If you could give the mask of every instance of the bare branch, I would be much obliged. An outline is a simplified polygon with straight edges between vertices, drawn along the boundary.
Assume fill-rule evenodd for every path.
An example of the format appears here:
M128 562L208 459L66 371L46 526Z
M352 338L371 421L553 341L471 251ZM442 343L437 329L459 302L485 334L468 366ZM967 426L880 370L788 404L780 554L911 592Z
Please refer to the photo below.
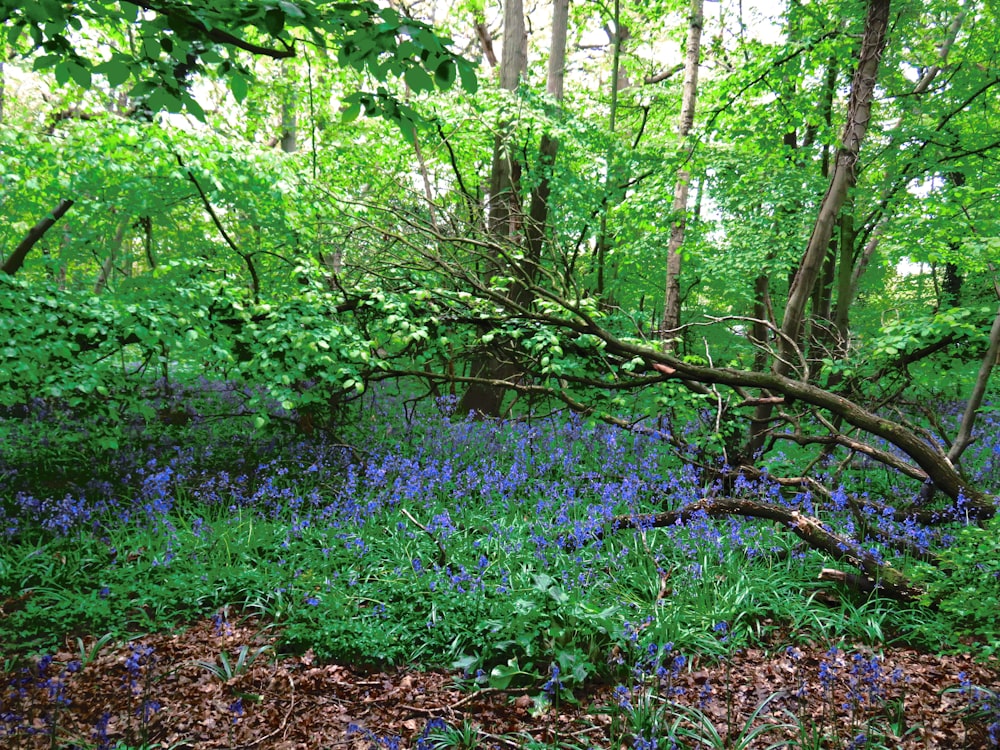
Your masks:
M75 203L71 199L62 199L51 213L33 226L22 241L18 245L0 269L4 274L13 275L21 268L28 253L44 235L68 210Z
M981 363L973 389L966 406L958 433L952 446L947 455L948 460L953 463L957 463L964 451L972 443L972 430L985 393L992 369L1000 354L1000 308L998 308L997 315L992 325L989 338L989 345Z

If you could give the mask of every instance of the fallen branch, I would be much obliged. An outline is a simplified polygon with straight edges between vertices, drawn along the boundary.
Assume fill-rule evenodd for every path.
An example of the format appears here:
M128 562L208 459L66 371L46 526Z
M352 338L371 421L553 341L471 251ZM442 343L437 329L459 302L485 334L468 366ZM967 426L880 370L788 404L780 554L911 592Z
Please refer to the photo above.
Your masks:
M874 592L876 588L874 584L865 576L835 569L827 568L822 568L818 576L818 580L825 581L832 581L856 590L862 593L869 594Z
M775 521L802 539L811 547L827 554L835 560L845 562L859 569L880 594L902 601L912 601L920 597L923 592L910 584L901 572L872 553L861 548L858 544L827 529L818 519L804 515L797 510L748 500L729 498L705 498L675 511L629 516L617 516L609 520L608 525L612 530L662 528L686 523L701 515L717 517L737 515Z

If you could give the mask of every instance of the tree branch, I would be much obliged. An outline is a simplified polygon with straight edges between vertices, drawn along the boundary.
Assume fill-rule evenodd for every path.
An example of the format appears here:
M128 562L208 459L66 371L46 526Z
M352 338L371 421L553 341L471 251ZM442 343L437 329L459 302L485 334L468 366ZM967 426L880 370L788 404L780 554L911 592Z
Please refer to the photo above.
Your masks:
M191 26L210 40L218 44L229 45L243 50L255 55L264 56L276 59L282 59L294 57L296 53L293 45L280 40L286 49L280 50L258 45L236 36L220 28L210 27L192 13L188 13L180 9L165 7L143 0L130 0L134 5L166 17L172 22L177 22Z
M947 456L948 460L954 463L958 461L964 451L972 441L972 430L985 393L992 369L1000 353L1000 307L998 307L997 315L991 328L987 351L982 360L973 389L965 409L958 434Z
M73 200L63 198L52 212L33 226L0 269L5 274L14 275L22 266L27 255L32 248L44 235L68 210L74 204Z

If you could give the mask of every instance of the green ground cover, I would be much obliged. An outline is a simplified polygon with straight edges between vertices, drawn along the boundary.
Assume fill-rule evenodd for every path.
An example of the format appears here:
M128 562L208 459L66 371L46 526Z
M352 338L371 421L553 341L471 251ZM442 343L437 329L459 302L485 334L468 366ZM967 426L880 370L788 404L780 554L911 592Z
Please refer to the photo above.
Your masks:
M313 654L318 660L381 669L403 666L460 668L471 687L531 691L542 699L569 701L596 681L618 684L619 734L641 748L679 719L678 733L707 731L697 715L664 711L672 702L669 685L691 657L723 660L750 647L779 653L802 646L914 646L933 653L969 649L987 658L998 642L989 598L998 595L995 522L985 530L957 521L932 529L896 524L913 544L902 554L879 543L882 519L870 518L866 544L945 595L943 607L894 602L815 580L824 559L772 521L702 516L668 528L615 530L623 518L672 509L721 491L663 440L564 417L499 423L469 421L454 414L448 398L406 413L398 400L383 394L359 407L353 427L337 439L245 432L233 424L191 421L144 431L113 454L59 456L60 435L44 432L53 415L41 410L5 418L0 587L0 635L7 673L16 674L35 659L81 639L74 669L86 669L88 636L107 633L106 641L168 630L222 613L250 615L277 633L274 656ZM765 479L738 480L728 494L807 509L833 528L859 535L857 513L835 499L866 486L885 495L884 477L863 467L823 506L805 493L788 493ZM29 729L12 680L6 694L3 733L16 738ZM995 492L1000 448L978 445L976 472ZM913 550L942 550L957 573L944 577L913 558ZM999 705L983 691L976 702L995 744ZM255 653L244 650L216 663L222 677L246 668ZM890 680L867 660L856 675L858 685ZM144 669L141 649L130 656L136 676ZM713 746L690 735L687 747ZM21 462L31 451L45 460Z

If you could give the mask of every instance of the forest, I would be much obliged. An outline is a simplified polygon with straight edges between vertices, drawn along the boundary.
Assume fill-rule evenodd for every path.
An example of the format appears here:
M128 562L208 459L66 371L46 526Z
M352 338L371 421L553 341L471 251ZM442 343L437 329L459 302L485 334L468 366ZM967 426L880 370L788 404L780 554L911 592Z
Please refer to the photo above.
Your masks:
M973 0L575 0L44 0L0 2L0 747L105 750L209 748L534 748L538 750L1000 748L1000 47L1000 6Z

